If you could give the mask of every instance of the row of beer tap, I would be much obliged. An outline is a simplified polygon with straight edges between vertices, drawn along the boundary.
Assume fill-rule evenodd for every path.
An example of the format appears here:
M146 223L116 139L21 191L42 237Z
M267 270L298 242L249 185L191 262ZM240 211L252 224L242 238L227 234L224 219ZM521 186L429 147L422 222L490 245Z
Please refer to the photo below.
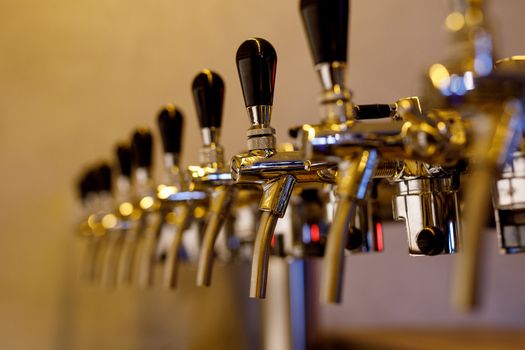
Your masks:
M185 167L179 164L184 118L178 106L170 104L161 109L157 119L163 150L163 171L160 181L154 181L152 174L153 142L150 129L136 129L129 144L119 144L116 149L116 165L98 164L83 175L79 186L85 212L81 231L88 239L86 274L108 284L136 282L140 286L152 285L155 266L162 266L162 284L169 288L176 285L178 268L181 260L197 261L196 285L210 286L214 260L251 259L250 297L265 298L269 258L271 254L300 258L324 255L321 286L321 301L340 302L346 254L383 250L383 228L377 212L377 183L384 180L396 188L392 203L394 220L405 220L410 255L457 254L454 267L453 300L460 308L469 309L475 305L481 238L492 199L501 251L505 253L525 252L525 144L522 140L524 121L525 58L517 56L495 62L492 37L487 25L482 0L455 1L446 22L452 38L450 58L429 68L422 97L401 98L395 102L370 105L355 105L346 83L349 0L300 0L300 12L322 90L320 95L321 119L317 125L305 124L289 129L295 144L278 144L271 123L277 54L270 42L260 38L251 38L242 43L236 52L236 63L250 125L246 133L248 151L234 155L228 164L220 139L225 86L219 74L205 69L194 78L192 88L202 139L198 165Z

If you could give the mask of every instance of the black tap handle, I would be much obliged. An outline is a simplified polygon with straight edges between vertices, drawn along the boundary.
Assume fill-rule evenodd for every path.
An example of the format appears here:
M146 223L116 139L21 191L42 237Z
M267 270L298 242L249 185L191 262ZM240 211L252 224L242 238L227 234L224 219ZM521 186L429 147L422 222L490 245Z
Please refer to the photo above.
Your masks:
M192 91L199 122L201 128L208 128L212 127L216 128L220 128L222 123L222 115L224 95L225 89L223 80L218 73L205 69L198 74L194 79L192 85Z
M118 167L121 175L127 177L131 177L132 161L132 157L131 150L130 146L126 143L119 143L116 147L116 154L118 163Z
M236 62L246 107L262 105L273 105L273 98L277 58L276 52L272 45L266 40L259 38L252 38L243 42L238 49L236 55Z
M98 169L95 167L91 167L86 176L86 181L87 193L96 193L100 191L100 183L98 173Z
M111 192L112 186L112 173L111 168L108 164L104 162L99 165L96 169L97 178L98 182L98 187L99 191L104 191Z
M355 105L354 110L356 115L356 119L362 119L360 120L369 119L373 119L386 118L391 117L394 112L388 104L370 104L368 105Z
M349 8L349 0L300 0L300 10L313 57L315 64L327 62L347 62L347 47Z
M83 173L80 179L77 184L77 188L79 196L81 200L86 200L87 197L89 193L94 191L92 183L90 183L90 171L85 171L87 172Z
M182 132L184 123L183 119L183 115L179 108L178 108L172 104L169 104L162 108L157 119L163 146L164 152L167 153L179 154L181 150L182 136Z
M152 135L148 128L139 128L133 133L131 146L132 152L132 156L133 162L136 167L143 167L150 168L152 165L152 158L153 144Z

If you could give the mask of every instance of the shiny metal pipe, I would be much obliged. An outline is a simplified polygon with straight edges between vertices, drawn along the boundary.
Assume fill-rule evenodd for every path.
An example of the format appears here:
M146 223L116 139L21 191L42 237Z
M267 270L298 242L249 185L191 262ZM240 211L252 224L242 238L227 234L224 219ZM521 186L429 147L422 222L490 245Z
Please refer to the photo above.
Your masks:
M82 273L82 278L89 282L93 282L97 280L99 276L98 271L98 262L99 258L102 248L103 243L101 237L92 236L88 238L89 240L85 250L83 262Z
M254 250L252 262L250 285L250 298L265 298L270 252L270 248L271 242L277 221L279 217L278 215L270 211L264 211L261 217L254 244Z
M335 215L329 231L324 261L323 262L323 272L321 286L321 301L325 303L337 303L341 302L341 297L344 269L344 248L346 244L348 229L351 222L355 217L357 207L357 203L353 200L349 198L342 198L339 202L337 206Z
M175 233L171 244L167 253L167 258L164 269L163 282L164 287L171 289L176 287L177 280L178 266L179 258L178 260L179 253L182 243L182 235L187 226L188 221L191 217L192 207L186 205L182 205L178 214L177 222L175 224Z
M342 279L344 271L344 249L346 245L349 224L355 217L358 203L366 198L367 192L378 162L378 155L376 150L372 149L368 150L363 150L344 161L340 163L337 193L339 197L339 202L328 234L325 255L323 263L323 271L321 287L321 301L325 303L339 303L341 299Z
M458 254L455 264L452 296L452 300L456 307L463 311L470 311L476 306L479 262L482 230L485 222L482 218L487 216L491 194L491 190L499 172L505 161L511 153L517 137L521 132L521 128L523 117L523 108L520 102L516 100L510 100L506 102L490 106L479 115L476 122L482 122L485 118L490 125L484 129L492 132L480 134L475 138L472 176L466 190L463 239L463 254Z
M149 213L147 220L147 224L145 228L143 241L141 246L140 259L138 269L137 283L139 287L144 288L151 286L153 282L153 274L154 256L158 242L160 219L160 213Z
M232 190L233 190L232 186L222 186L215 189L210 199L210 206L208 220L205 230L200 252L197 269L196 284L198 286L210 286L213 266L214 250L215 242L229 210L231 205Z
M490 200L492 185L494 178L494 171L484 170L481 169L472 174L471 180L467 186L466 193L464 213L463 236L463 249L462 253L458 254L455 263L454 273L452 302L459 310L468 311L472 309L476 306L478 297L477 293L478 275L480 256L481 235L486 222L483 218L487 217L489 210L488 204Z
M118 262L121 251L123 240L123 230L119 229L113 232L109 232L108 234L105 253L102 264L101 285L106 288L110 289L115 287L117 281L118 269Z
M136 226L132 227L125 235L119 260L118 265L117 282L119 285L123 285L130 284L133 280L133 274L136 255L138 239L138 233L140 228L140 224L136 222Z

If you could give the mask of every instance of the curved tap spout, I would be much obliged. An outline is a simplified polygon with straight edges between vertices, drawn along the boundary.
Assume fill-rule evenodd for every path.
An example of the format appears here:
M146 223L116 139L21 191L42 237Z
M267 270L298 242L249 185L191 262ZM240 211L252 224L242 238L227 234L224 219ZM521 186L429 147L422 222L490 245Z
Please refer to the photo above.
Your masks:
M173 240L167 252L167 259L165 263L163 282L164 287L169 288L175 288L177 284L177 280L179 261L178 257L182 243L182 234L187 227L191 219L192 209L189 205L181 205L177 214L177 220L174 227L175 229Z
M296 182L295 178L291 175L287 175L267 185L261 200L260 209L263 210L256 236L252 261L250 285L250 298L265 298L266 292L266 286L270 253L271 242L278 218L283 218L291 195Z
M521 134L521 125L523 125L524 115L522 103L514 99L500 104L493 104L488 110L482 111L478 117L488 123L492 123L491 127L483 129L491 131L483 137L476 137L477 141L474 146L470 180L465 193L465 206L463 230L463 253L457 256L454 272L452 300L458 309L468 311L474 308L478 302L478 274L480 254L481 234L485 223L483 219L489 211L490 196L494 181L513 147L513 143L517 133Z
M327 239L327 243L323 267L323 272L321 288L321 300L326 303L341 303L342 279L344 268L344 249L346 245L347 231L350 223L355 217L357 204L361 201L365 199L375 168L378 162L378 156L376 151L372 149L370 150L364 150L358 154L344 162L340 163L339 171L338 186L337 190L339 197L339 201Z
M199 286L210 286L212 273L214 249L215 243L224 221L228 215L233 198L234 188L230 185L216 187L211 195L208 216L208 220L204 234L202 245L201 244L199 259L197 269L197 280L196 284Z

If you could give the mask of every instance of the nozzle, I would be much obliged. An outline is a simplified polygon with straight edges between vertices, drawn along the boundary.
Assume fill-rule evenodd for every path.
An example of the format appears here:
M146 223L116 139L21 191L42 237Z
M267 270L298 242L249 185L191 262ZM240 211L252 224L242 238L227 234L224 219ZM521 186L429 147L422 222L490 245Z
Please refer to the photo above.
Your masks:
M183 233L186 228L191 217L192 208L188 205L182 205L177 213L178 214L174 228L175 230L174 236L168 251L163 273L163 284L165 288L171 289L176 287L179 261L179 252L182 245L182 237Z
M211 195L209 213L200 252L197 270L197 286L209 286L211 283L211 279L213 266L214 250L215 243L221 227L224 220L229 211L232 197L232 186L221 186L220 188L216 188Z
M338 181L338 190L339 201L327 239L327 243L323 265L323 272L321 288L321 300L326 303L339 303L341 300L342 284L342 280L344 269L344 249L346 245L348 227L355 218L357 205L366 198L371 179L378 162L378 156L375 149L361 151L361 153L341 163L339 168L340 174Z
M259 207L263 212L259 224L255 240L252 262L250 290L250 297L255 298L265 298L269 259L271 251L271 242L278 218L283 217L285 213L291 195L296 183L296 179L290 174L281 177L272 182L265 185L265 189Z

